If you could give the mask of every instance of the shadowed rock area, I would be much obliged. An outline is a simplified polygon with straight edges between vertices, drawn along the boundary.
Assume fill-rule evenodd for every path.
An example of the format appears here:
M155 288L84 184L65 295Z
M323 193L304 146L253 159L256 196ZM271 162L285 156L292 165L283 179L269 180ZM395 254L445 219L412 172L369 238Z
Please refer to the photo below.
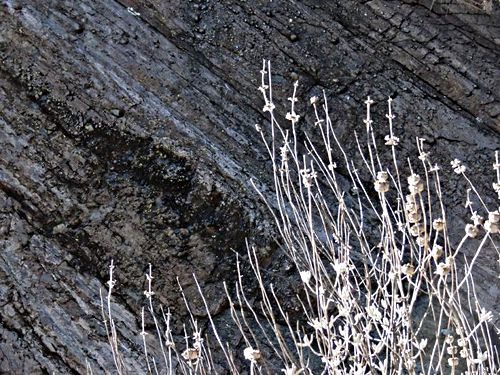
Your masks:
M258 180L267 193L271 169L253 124L265 122L258 88L263 57L272 61L275 101L285 105L297 78L303 110L310 96L327 94L333 122L346 149L355 150L354 130L363 132L363 102L369 94L375 101L375 124L381 140L387 132L384 115L387 96L394 97L395 133L400 137L403 156L416 157L415 139L422 136L435 162L443 166L446 202L453 208L452 220L461 226L468 212L463 206L465 187L448 165L453 158L461 159L489 205L498 207L491 185L494 178L493 153L500 148L500 87L498 83L500 54L500 6L496 1L488 11L473 6L474 1L321 1L157 0L0 1L0 374L85 373L86 360L95 373L113 370L113 362L100 313L99 289L105 288L111 258L116 266L115 316L130 373L144 373L145 366L140 338L140 309L144 302L145 274L149 263L153 264L154 288L159 302L172 308L179 336L187 313L178 290L177 277L193 307L194 314L203 321L206 315L191 276L195 272L209 301L210 312L222 323L230 320L221 280L235 280L235 252L245 253L245 238L258 245L269 276L280 280L284 298L295 294L286 259L274 251L271 222L249 181ZM478 294L490 310L500 312L499 268L493 249L486 249L477 263ZM315 136L310 121L302 121L300 127Z

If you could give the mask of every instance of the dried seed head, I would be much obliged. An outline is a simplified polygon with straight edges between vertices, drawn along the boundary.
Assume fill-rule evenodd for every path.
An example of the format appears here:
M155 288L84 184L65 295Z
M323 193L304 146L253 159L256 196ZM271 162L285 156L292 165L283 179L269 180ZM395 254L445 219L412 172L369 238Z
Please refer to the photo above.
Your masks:
M467 349L468 348L462 348L460 351L460 357L463 358L467 358L469 357L469 353Z
M193 361L198 359L199 353L197 349L193 348L188 348L181 354L184 359L189 361Z
M478 229L476 225L471 224L467 224L465 227L465 229L466 235L472 238L475 238L478 234Z
M496 182L495 181L492 185L495 192L499 194L500 196L500 183Z
M409 213L413 211L418 211L419 206L414 202L416 201L407 201L405 204L405 209L407 213Z
M458 366L459 360L457 357L450 357L452 358L448 358L448 364L450 367L454 367Z
M288 112L285 117L285 118L293 123L297 123L300 117L300 116L294 112L290 113L291 112Z
M414 185L409 185L409 190L412 195L420 194L420 193L424 191L424 186L423 182L420 182Z
M493 234L498 233L500 229L499 224L500 223L494 223L489 220L488 220L484 223L484 227L486 231Z
M435 244L432 248L430 255L436 260L443 254L443 248L441 245Z
M419 236L418 238L417 236L416 242L419 247L424 247L427 243L428 242L426 236Z
M480 363L484 362L488 359L488 355L487 351L483 352L482 353L478 351L477 356L477 358L472 361L477 364Z
M376 321L381 321L382 319L382 315L378 308L372 305L369 306L365 308L365 309L369 317Z
M379 193L386 193L389 189L389 183L385 181L376 180L374 183L375 192L376 191Z
M425 233L425 228L423 224L420 224L419 223L412 225L410 228L410 234L414 237L418 237L423 234Z
M301 279L305 284L309 284L311 277L311 271L301 271L300 274Z
M500 213L497 209L496 211L490 212L488 214L488 220L492 223L498 223L500 220Z
M408 370L412 373L413 373L416 366L416 360L410 357L405 359L405 363L407 370Z
M421 214L418 211L414 210L415 211L408 212L408 222L413 224L419 222L421 218Z
M478 213L474 211L472 216L471 217L472 222L473 220L474 225L478 226L483 224L484 222L484 218L481 216L477 214Z
M429 159L429 152L421 152L418 157L418 159L423 160L421 161L425 161Z
M493 318L493 314L492 312L485 309L486 308L481 308L479 312L479 318L480 322L490 322Z
M445 222L442 218L438 218L433 221L433 229L437 231L443 231L445 226Z
M461 174L465 172L466 168L464 165L462 165L460 160L456 159L455 159L450 163L452 167L454 172L458 174Z
M244 358L252 362L255 362L261 358L261 355L260 350L256 349L254 349L251 347L248 347L243 350Z
M458 349L458 348L459 347L455 346L452 345L447 347L447 353L450 355L455 355L457 353Z
M389 175L387 171L379 171L377 174L377 180L383 182L389 181L388 180Z
M398 137L389 135L386 135L385 138L385 145L392 146L397 146L400 140Z
M272 113L275 108L275 105L271 102L267 102L264 106L263 108L263 112L268 112Z
M401 268L402 273L410 277L411 277L414 275L415 271L414 265L406 263L408 264L404 264Z
M416 174L413 174L409 176L407 180L409 185L416 185L421 181L420 176Z
M436 270L434 273L440 276L445 276L449 273L451 269L451 265L447 262L444 263L442 262L437 265Z

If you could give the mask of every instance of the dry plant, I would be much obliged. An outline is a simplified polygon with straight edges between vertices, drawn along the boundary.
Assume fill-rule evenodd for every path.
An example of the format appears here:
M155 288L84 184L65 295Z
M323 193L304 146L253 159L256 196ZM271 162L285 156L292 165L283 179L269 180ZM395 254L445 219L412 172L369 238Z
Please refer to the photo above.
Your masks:
M326 98L310 97L320 143L314 142L307 133L303 145L298 141L297 82L290 98L290 109L286 115L287 127L280 125L275 115L269 62L263 61L261 90L265 103L264 110L269 116L269 125L255 125L272 163L274 194L272 198L257 190L273 215L283 250L295 265L303 290L297 295L302 307L303 318L293 321L272 285L266 285L258 261L257 249L249 246L247 264L237 259L238 279L233 289L225 284L232 318L239 330L246 347L242 353L236 353L218 333L199 284L198 289L207 310L211 337L225 362L223 369L214 363L213 352L192 313L183 342L175 342L170 325L170 314L161 311L161 320L157 320L152 300L151 268L147 278L149 287L145 294L149 303L142 312L150 314L156 327L156 336L162 352L159 360L149 353L144 338L144 350L148 373L158 373L159 365L169 374L243 373L235 358L244 355L250 374L282 373L286 375L313 374L493 374L500 370L499 353L494 343L500 331L492 325L493 313L484 309L477 296L471 272L481 252L487 245L500 255L496 240L499 232L500 214L498 210L488 208L468 177L466 167L458 160L452 160L450 167L468 183L467 204L471 211L471 221L462 228L450 228L440 180L439 166L433 165L421 139L417 139L418 159L413 165L408 159L407 168L402 168L398 159L398 139L393 127L392 99L388 98L388 131L384 145L391 156L388 162L382 160L376 141L371 114L372 99L367 98L364 142L356 134L359 156L357 161L351 160L336 135L330 118ZM110 298L113 281L111 272L105 318L117 372L124 373L111 312ZM258 304L246 294L241 266L251 265L258 287ZM493 187L500 200L500 165L498 150L494 166L497 176ZM354 196L346 193L343 174L348 175L347 183L358 193ZM475 251L471 257L464 257L463 251L472 247ZM479 203L477 208L471 203L473 194ZM451 240L459 231L460 241ZM189 312L189 301L183 297ZM364 183L367 175L371 183ZM343 173L337 173L342 164Z

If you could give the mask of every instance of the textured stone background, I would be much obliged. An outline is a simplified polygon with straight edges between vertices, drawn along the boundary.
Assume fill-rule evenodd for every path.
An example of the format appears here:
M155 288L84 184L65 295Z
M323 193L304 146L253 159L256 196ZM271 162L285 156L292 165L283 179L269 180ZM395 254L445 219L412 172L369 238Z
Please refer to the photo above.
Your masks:
M500 86L498 80L500 53L500 10L497 2L489 14L462 1L374 1L156 0L0 1L0 374L83 373L86 358L96 374L113 367L99 312L99 289L104 287L111 258L117 266L116 318L132 374L145 370L139 338L139 312L143 302L144 276L148 263L154 264L155 288L161 303L171 306L179 332L186 315L177 287L178 276L201 321L205 317L190 274L197 272L218 321L225 322L229 317L220 282L234 279L234 252L245 252L245 237L258 244L270 278L279 278L283 296L294 294L286 260L272 252L275 247L268 237L273 227L248 181L252 176L266 185L270 170L253 124L264 121L258 88L262 58L272 59L276 96L284 105L296 78L300 80L299 95L305 99L326 89L335 126L347 148L354 148L353 130L362 129L363 101L368 94L375 100L376 126L384 127L385 99L391 94L397 118L395 132L402 140L401 151L408 156L415 156L414 138L423 136L435 161L443 165L447 203L453 207L453 220L459 225L467 213L463 207L464 186L449 170L449 161L458 156L470 169L471 175L493 208L498 206L491 188L493 151L500 148ZM487 248L478 263L479 296L497 313L500 309L495 253ZM126 10L131 6L140 16ZM300 126L311 131L306 121Z

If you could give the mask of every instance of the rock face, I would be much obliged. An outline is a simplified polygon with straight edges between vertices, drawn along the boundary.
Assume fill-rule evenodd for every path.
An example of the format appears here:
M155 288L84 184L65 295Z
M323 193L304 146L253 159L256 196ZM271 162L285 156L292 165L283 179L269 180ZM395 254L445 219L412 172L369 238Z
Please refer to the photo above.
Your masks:
M463 207L464 187L448 168L450 159L461 158L489 204L498 205L491 188L493 151L500 148L500 87L498 79L500 9L496 2L487 10L475 8L473 1L278 1L201 0L23 1L0 1L0 372L10 374L83 373L87 362L97 374L114 367L99 311L99 288L105 288L111 258L117 267L116 317L131 373L143 373L144 363L139 337L139 310L144 302L145 274L149 263L154 264L155 290L162 303L172 307L180 335L186 312L178 291L177 277L192 301L196 316L205 317L191 274L195 272L206 292L212 313L221 320L228 319L221 281L235 279L234 252L245 252L245 238L271 250L271 224L249 182L252 177L262 182L264 190L270 176L266 155L253 126L264 121L258 74L263 57L273 60L275 97L285 104L294 80L300 79L299 94L304 100L325 90L339 136L349 150L356 147L352 131L362 129L363 101L369 94L378 104L375 108L381 136L385 135L384 100L391 94L397 116L395 129L404 155L415 156L414 138L423 137L435 161L443 165L443 177L447 182L446 199L458 224L467 212ZM480 296L492 310L499 311L498 265L492 262L496 253L488 248L479 262ZM279 257L269 267L270 274L286 275Z

